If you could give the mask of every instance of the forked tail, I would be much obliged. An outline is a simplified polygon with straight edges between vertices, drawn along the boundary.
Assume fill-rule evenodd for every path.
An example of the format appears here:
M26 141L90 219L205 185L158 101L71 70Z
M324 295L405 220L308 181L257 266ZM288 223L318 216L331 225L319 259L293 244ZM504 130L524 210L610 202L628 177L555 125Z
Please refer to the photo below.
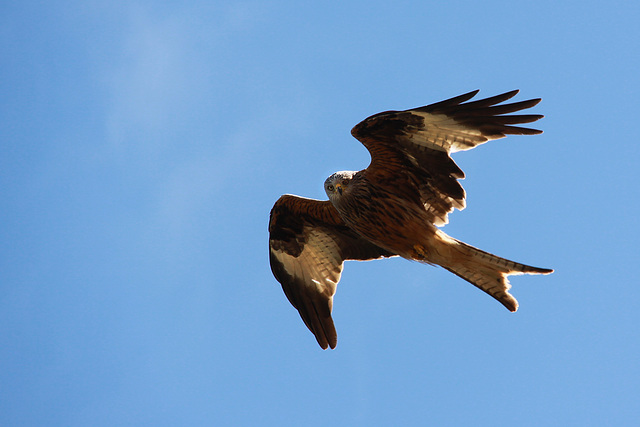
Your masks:
M438 254L445 256L433 260L442 267L469 282L490 295L500 302L510 311L515 312L518 308L518 301L508 292L511 286L507 278L508 275L529 274L550 274L554 270L534 267L508 260L489 253L452 238L438 230L438 239L443 245L437 250Z

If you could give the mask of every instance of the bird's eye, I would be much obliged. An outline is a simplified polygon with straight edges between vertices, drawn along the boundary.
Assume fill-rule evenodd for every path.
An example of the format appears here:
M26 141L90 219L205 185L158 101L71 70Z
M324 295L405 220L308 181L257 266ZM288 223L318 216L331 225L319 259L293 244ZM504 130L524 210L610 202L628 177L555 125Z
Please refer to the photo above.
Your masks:
M334 191L334 186L332 185L328 185L327 189L330 191Z
M345 180L342 181L342 184L346 186L347 184L348 186L349 181L345 179Z

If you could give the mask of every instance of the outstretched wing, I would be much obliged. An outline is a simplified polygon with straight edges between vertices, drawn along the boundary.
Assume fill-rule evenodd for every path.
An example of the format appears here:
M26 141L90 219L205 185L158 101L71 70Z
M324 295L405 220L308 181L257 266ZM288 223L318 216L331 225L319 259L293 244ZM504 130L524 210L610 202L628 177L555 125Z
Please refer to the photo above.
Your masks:
M516 90L492 97L466 103L480 91L476 90L450 99L418 108L402 111L390 111L376 114L364 120L353 128L352 135L364 144L371 154L372 160L366 171L369 180L382 180L399 175L400 169L417 188L419 200L432 216L434 225L443 225L447 223L447 216L454 208L465 209L465 191L457 180L465 177L464 173L449 156L453 152L471 149L490 140L498 139L510 134L525 135L538 134L542 131L513 125L534 122L544 116L536 114L507 115L539 104L540 98L506 104L500 104L518 94Z
M283 195L275 204L270 213L269 231L270 263L273 274L280 283L290 303L297 309L305 324L315 336L320 346L324 349L328 347L335 348L337 341L337 335L331 315L334 294L341 275L344 259L367 260L394 255L364 239L345 225L331 202L303 198L291 195Z

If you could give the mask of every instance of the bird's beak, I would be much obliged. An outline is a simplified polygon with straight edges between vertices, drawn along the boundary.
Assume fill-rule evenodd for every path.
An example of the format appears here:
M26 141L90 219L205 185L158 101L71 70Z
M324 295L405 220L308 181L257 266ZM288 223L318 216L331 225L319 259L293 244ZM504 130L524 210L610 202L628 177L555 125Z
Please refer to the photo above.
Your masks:
M340 184L336 184L335 189L336 187L336 191L340 194L338 195L342 195L343 189L341 185Z

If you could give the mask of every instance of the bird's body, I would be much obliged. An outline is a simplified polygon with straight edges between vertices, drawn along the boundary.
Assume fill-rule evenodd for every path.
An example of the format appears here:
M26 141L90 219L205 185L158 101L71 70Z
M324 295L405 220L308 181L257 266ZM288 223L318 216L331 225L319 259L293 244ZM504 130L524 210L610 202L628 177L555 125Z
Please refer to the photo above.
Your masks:
M391 194L386 186L370 182L367 178L366 170L352 174L352 179L345 179L341 173L335 177L339 182L333 185L341 185L343 194L334 193L329 195L329 199L346 225L368 240L393 253L408 259L414 259L414 245L431 240L438 229L431 223L424 210L418 202L419 196L416 190L407 180L400 177L394 177L393 181L383 183L398 190ZM400 193L404 197L397 197Z
M324 182L329 201L320 201L288 195L282 196L275 204L270 217L270 257L272 270L289 299L323 348L336 346L337 336L331 315L333 299L344 261L349 259L364 260L395 256L430 264L439 265L473 284L499 301L512 312L518 309L517 301L509 293L508 274L547 274L553 271L524 265L490 254L450 237L437 227L447 224L447 216L454 208L463 209L465 205L465 193L458 180L465 176L448 154L456 151L470 149L491 139L497 139L509 134L535 134L541 131L509 125L537 121L541 115L505 115L537 104L539 99L509 104L495 105L515 95L516 91L473 102L463 103L475 95L478 91L412 110L379 113L364 120L352 130L352 134L364 144L373 158L368 168L358 172L346 171L334 173Z

